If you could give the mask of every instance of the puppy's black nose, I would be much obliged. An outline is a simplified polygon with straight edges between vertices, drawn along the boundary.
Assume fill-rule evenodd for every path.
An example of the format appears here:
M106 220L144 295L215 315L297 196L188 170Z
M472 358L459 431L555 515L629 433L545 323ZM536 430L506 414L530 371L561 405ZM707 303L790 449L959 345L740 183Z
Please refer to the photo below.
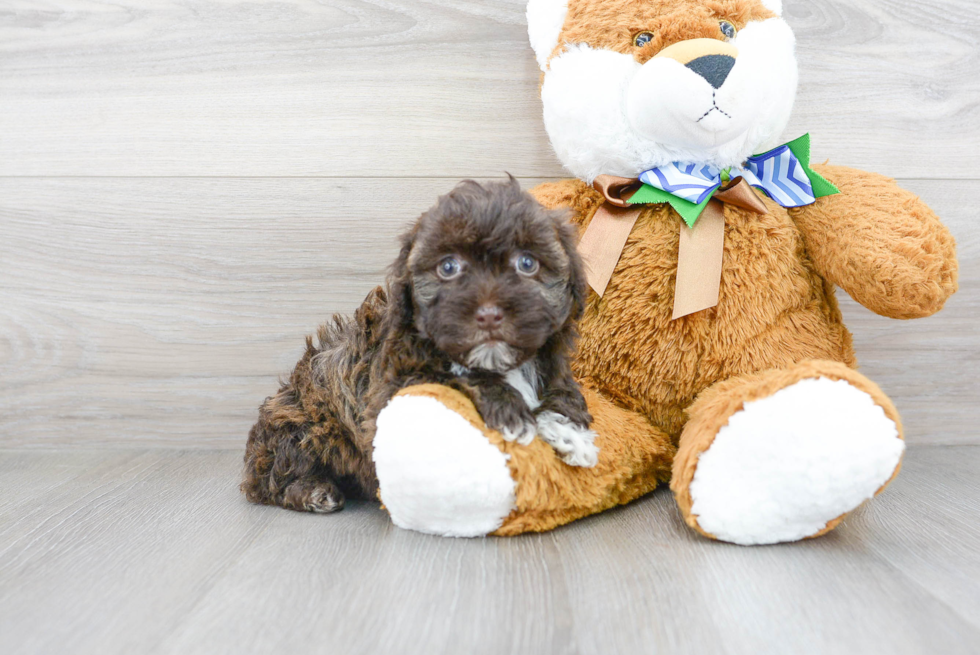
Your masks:
M479 328L487 330L499 327L502 322L504 317L503 312L498 306L490 303L485 303L478 308L475 315L476 322Z
M720 88L725 82L736 62L734 57L727 55L706 55L695 59L686 64L687 67L703 78L716 89Z

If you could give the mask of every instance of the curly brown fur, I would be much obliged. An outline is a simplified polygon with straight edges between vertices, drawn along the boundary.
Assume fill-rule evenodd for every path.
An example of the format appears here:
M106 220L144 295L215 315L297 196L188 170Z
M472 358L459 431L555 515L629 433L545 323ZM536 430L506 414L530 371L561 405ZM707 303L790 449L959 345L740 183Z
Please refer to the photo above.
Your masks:
M242 491L250 501L303 511L328 512L342 508L345 497L372 498L378 494L371 447L377 414L402 387L436 382L459 390L471 398L488 425L506 435L534 435L535 418L544 412L558 413L585 431L592 420L568 362L577 336L575 325L583 310L586 287L576 247L576 233L563 212L545 210L511 178L507 182L484 185L465 180L427 212L402 236L400 253L390 269L386 284L370 293L353 318L338 316L318 330L316 345L308 338L306 352L277 394L266 400L248 437ZM520 374L540 398L533 408L507 379Z

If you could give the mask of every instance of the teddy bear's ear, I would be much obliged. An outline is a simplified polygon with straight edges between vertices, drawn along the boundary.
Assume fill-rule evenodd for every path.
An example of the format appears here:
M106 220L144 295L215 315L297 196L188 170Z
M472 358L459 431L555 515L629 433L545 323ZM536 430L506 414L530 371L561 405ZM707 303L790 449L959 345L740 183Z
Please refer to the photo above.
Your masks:
M782 16L783 10L783 4L782 0L762 0L762 3L769 9L777 14L777 15Z
M529 39L539 65L541 69L545 70L548 59L556 46L565 20L568 8L568 0L529 0L526 11Z

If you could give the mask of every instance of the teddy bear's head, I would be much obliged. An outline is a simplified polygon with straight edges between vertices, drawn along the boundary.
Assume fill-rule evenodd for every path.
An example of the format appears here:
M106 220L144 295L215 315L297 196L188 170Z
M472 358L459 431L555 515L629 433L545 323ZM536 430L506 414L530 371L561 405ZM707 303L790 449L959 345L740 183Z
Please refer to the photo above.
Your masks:
M782 0L529 0L527 12L530 41L543 72L542 95L545 125L558 156L573 174L589 182L602 173L632 178L647 170L674 162L705 163L721 168L740 165L748 157L776 146L791 113L797 86L794 34L781 16Z

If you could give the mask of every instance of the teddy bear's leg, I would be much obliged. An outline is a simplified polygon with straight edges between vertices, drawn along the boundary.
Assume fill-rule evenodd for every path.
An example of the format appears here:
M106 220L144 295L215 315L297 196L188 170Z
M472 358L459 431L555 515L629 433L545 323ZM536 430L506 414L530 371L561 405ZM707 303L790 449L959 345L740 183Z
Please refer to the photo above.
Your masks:
M823 534L835 528L845 515L882 490L897 475L904 449L900 419L893 404L874 383L841 363L810 360L785 369L771 370L720 382L702 393L688 411L690 419L681 435L671 486L687 524L707 536L744 545L793 541Z
M543 531L637 498L669 479L674 449L668 437L638 414L619 408L589 389L582 389L593 415L599 453L597 466L589 468L569 466L539 437L527 446L505 441L500 434L486 427L471 402L459 392L439 385L419 385L402 390L378 416L374 454L382 501L396 525L403 528L447 536L513 535L531 531Z

